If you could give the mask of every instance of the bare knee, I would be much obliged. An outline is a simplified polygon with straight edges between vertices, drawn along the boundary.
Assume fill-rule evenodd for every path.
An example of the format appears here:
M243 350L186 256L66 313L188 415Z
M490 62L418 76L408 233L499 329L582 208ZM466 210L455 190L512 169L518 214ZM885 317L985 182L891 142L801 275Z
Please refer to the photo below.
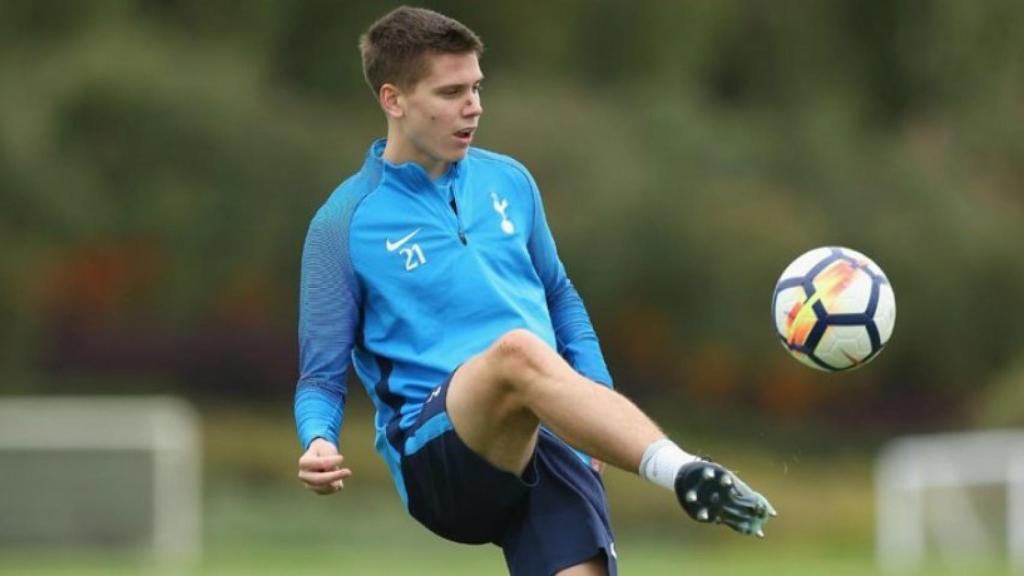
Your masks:
M514 329L504 334L495 341L491 348L490 353L497 365L502 381L514 387L532 380L532 376L538 375L542 370L544 355L551 353L550 349L544 341L530 331L523 329Z

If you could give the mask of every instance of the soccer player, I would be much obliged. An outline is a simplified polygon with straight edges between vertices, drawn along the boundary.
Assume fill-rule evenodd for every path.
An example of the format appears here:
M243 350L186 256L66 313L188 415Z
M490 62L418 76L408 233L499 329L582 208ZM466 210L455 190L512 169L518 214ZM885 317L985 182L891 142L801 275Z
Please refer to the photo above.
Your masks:
M299 478L317 494L336 493L351 474L337 448L349 369L352 365L376 407L376 445L410 514L433 532L456 542L499 545L512 575L616 575L616 557L598 461L624 469L675 492L685 512L700 522L721 522L742 533L763 535L762 526L774 512L769 503L722 466L684 452L629 400L614 390L588 315L557 254L536 183L524 166L511 158L470 146L481 119L481 40L460 22L429 10L400 7L375 22L359 41L365 76L387 120L387 138L372 143L361 169L337 188L311 221L303 252L299 325L301 373L295 396L295 419L304 453L299 460Z

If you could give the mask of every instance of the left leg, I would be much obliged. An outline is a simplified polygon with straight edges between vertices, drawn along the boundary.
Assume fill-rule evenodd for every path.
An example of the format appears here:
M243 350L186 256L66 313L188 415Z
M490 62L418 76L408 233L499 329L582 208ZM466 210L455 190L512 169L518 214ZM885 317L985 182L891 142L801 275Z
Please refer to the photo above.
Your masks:
M488 350L466 362L453 376L447 396L447 408L455 431L469 447L499 469L521 474L533 452L538 424L543 424L570 445L611 465L637 474L646 448L666 436L652 420L622 394L588 380L577 372L541 339L524 330L514 330L502 336Z
M717 464L702 462L667 439L655 423L625 396L584 378L542 340L526 330L513 330L500 337L489 349L465 363L452 377L446 405L454 431L470 449L497 468L521 475L534 451L539 424L543 424L568 444L625 471L636 473L674 492L688 514L700 522L721 522L742 533L763 535L761 528L774 511L766 500Z

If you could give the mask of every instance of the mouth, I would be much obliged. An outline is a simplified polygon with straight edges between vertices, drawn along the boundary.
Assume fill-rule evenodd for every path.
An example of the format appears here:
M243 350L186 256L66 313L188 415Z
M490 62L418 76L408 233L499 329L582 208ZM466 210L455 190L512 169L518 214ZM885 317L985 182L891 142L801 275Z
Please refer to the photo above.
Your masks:
M475 127L469 127L457 131L453 133L454 137L461 143L467 145L471 142L476 129Z

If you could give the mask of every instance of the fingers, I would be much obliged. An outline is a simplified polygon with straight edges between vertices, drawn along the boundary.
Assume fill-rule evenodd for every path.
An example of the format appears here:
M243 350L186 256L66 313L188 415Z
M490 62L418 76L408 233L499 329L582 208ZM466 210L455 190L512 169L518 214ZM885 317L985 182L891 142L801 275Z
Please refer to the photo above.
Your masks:
M305 470L300 470L298 475L299 479L308 484L317 485L322 485L335 483L351 476L351 470L346 468L339 468L341 469L321 472Z
M308 489L319 494L329 494L339 491L344 485L344 479L351 476L351 469L340 467L344 459L342 455L337 453L333 445L321 446L315 443L299 460L299 468L298 477Z
M300 470L318 471L326 471L333 470L339 467L345 458L341 454L321 455L316 455L308 452L299 459L299 466Z
M336 492L344 487L344 479L349 478L352 474L351 470L346 468L339 469L320 472L321 471L300 470L297 477L304 483L307 488L319 494L328 494Z

